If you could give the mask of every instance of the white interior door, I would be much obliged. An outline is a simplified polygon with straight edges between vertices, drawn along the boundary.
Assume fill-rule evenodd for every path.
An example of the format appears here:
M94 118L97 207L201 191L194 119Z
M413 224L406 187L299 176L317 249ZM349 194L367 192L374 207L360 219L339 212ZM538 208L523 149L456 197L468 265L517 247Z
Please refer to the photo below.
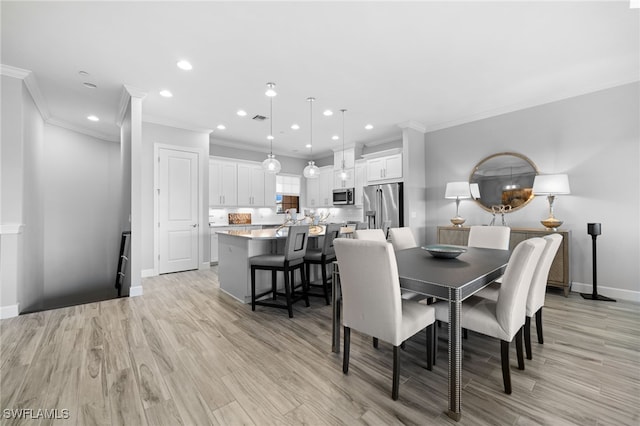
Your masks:
M159 240L159 273L166 273L197 269L198 265L199 208L198 203L198 153L160 148L159 153L159 172L158 176L159 188L158 196Z

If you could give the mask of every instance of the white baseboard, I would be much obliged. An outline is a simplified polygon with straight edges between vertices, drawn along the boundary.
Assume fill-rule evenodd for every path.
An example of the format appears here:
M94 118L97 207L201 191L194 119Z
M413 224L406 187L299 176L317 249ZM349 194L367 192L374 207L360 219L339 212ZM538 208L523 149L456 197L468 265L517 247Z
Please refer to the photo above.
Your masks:
M130 287L129 293L129 297L133 297L142 296L143 294L143 288L140 284L139 286L134 286Z
M157 276L155 269L146 269L141 271L141 276L142 278L149 277Z
M15 304L15 305L4 306L0 307L0 319L5 319L9 318L16 317L19 315L19 304Z
M630 301L636 302L640 302L640 291L634 291L614 288L598 285L598 293L608 297ZM571 292L584 293L592 294L592 285L578 282L573 282L571 288Z
M206 270L210 269L211 263L209 262L204 262L200 264L199 270Z

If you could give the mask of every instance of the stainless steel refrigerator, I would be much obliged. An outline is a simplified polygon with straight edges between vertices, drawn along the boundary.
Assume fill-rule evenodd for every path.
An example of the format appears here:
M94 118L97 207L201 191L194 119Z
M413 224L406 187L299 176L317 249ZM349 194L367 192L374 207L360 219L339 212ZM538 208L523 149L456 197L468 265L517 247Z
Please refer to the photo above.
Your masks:
M363 203L364 217L365 221L370 229L382 229L388 221L388 226L393 228L404 226L403 221L404 212L403 207L403 183L391 183L385 184L372 185L364 187Z

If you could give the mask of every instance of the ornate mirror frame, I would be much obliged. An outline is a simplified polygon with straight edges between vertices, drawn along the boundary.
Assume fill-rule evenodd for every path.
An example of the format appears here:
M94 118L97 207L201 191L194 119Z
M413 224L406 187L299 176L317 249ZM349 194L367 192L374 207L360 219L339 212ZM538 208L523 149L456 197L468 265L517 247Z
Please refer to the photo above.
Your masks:
M539 172L537 166L527 157L521 154L513 152L501 152L487 157L480 161L471 172L469 179L470 184L477 183L479 188L480 197L475 200L482 209L493 213L492 206L511 206L506 208L505 212L517 211L527 205L534 197L532 190L534 178Z

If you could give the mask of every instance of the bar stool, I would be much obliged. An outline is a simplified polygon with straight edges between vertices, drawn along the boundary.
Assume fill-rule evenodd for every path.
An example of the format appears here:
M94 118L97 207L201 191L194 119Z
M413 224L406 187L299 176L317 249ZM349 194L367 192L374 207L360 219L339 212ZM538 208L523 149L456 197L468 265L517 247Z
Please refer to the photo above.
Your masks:
M306 268L306 275L309 281L309 287L318 287L322 288L322 294L308 292L308 296L324 297L327 305L330 305L329 290L329 279L327 273L327 265L331 263L336 259L333 241L338 237L342 224L330 224L326 225L323 245L319 248L308 248L304 260ZM322 277L322 284L312 284L310 281L310 265L320 265Z
M256 305L287 309L290 319L293 315L292 304L304 298L307 307L310 307L307 290L308 284L305 276L304 263L309 233L309 225L288 227L288 233L283 254L268 254L256 256L249 258L251 269L251 295L252 311L255 311ZM255 280L256 270L272 270L272 288L256 295L256 284ZM278 295L286 296L286 305L259 299L268 294L272 294L272 300L276 300ZM282 271L284 275L284 293L277 291L277 271ZM295 286L294 274L296 269L300 269L301 279L301 285ZM302 293L296 297L294 289L302 287Z

